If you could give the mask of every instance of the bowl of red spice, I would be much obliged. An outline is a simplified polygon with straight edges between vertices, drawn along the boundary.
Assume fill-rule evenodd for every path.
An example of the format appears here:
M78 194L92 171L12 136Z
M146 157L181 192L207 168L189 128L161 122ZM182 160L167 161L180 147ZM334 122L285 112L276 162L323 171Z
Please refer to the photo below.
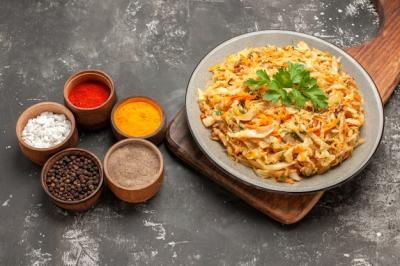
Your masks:
M92 153L86 150L77 148L70 148L62 151L51 157L42 168L41 179L42 186L45 192L57 206L70 211L84 211L95 205L98 201L102 191L103 185L103 168L100 160Z
M75 114L78 125L87 130L94 130L102 128L109 124L111 111L116 101L116 94L113 81L109 75L102 71L98 70L84 70L73 74L66 82L64 86L64 99L66 106Z
M163 181L164 171L164 167L163 158L158 148L152 143L146 140L129 138L118 142L112 146L106 153L104 161L104 169L107 185L118 198L126 202L133 203L139 203L147 201L155 195L159 190Z

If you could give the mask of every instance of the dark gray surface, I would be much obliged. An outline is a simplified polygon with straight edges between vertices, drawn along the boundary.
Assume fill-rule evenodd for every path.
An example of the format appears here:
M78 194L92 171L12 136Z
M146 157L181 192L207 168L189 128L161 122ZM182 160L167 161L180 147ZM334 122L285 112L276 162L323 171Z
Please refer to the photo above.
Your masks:
M291 1L137 1L10 1L0 1L0 120L1 124L0 153L0 265L90 265L94 264L115 265L139 264L254 265L270 264L279 265L399 265L400 235L400 185L399 164L400 154L399 89L385 107L386 129L383 141L371 164L355 180L325 194L322 200L302 222L293 226L283 226L264 216L202 176L182 165L161 146L166 164L165 182L159 194L147 204L133 206L122 203L108 191L104 193L100 204L84 214L71 215L55 207L41 190L39 179L40 169L22 156L17 146L14 129L18 114L31 104L44 100L62 101L63 82L76 70L92 67L103 69L114 78L119 97L138 94L154 97L162 102L170 118L183 104L186 83L191 72L200 58L221 41L242 33L264 29L289 29L310 33L342 46L353 45L368 39L376 33L379 26L377 15L366 0L315 1L311 0ZM79 146L93 151L102 158L113 141L110 129L94 133L80 133Z

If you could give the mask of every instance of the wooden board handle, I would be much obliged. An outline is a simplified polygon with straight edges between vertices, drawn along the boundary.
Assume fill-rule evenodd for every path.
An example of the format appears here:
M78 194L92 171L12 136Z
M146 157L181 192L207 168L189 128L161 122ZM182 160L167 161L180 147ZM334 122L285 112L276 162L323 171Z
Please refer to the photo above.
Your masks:
M212 163L202 152L195 143L190 134L186 120L185 110L183 108L172 120L169 125L166 136L166 144L170 151L185 163L223 187L263 213L284 224L292 224L297 222L303 218L315 205L319 200L323 192L296 195L292 194L287 194L275 193L257 189L247 185L225 174Z
M400 0L380 0L375 2L383 25L380 31L376 37L370 41L362 45L346 49L369 73L377 86L384 103L387 101L400 80Z

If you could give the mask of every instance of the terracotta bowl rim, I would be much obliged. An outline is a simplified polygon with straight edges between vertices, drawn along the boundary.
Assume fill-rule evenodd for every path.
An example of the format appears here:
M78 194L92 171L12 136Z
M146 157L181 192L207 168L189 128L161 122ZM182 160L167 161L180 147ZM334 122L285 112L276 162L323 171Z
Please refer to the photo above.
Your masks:
M93 153L87 150L80 148L69 148L61 151L55 154L49 158L43 166L41 174L41 184L44 191L51 199L57 202L68 205L76 205L85 202L95 196L101 190L103 186L104 180L103 168L102 163L98 157ZM63 155L71 154L75 152L79 152L83 153L87 155L93 159L97 165L99 169L99 173L100 181L96 189L90 195L85 198L79 200L69 201L61 200L54 196L49 192L45 183L45 178L48 171L51 165L49 165L51 160L56 157Z
M128 138L119 141L112 145L108 150L105 156L104 161L104 167L105 179L113 185L125 191L129 191L131 192L144 190L148 188L157 183L160 178L163 174L164 170L164 163L163 158L161 152L153 142L144 139L138 138ZM143 144L151 149L157 156L159 160L160 164L159 168L157 172L154 176L156 176L155 180L151 183L140 186L130 187L132 188L122 186L115 182L111 176L108 170L108 162L111 155L114 151L128 144L134 144L139 142Z
M63 94L65 102L66 102L71 109L74 109L80 111L92 111L97 110L108 104L112 99L114 94L115 94L115 89L114 82L110 75L103 71L98 69L87 69L85 70L81 70L76 72L70 76L67 80L64 85ZM82 75L86 75L88 74L97 74L106 78L106 79L110 81L111 85L111 87L110 87L106 84L110 91L109 97L100 105L95 107L87 108L79 107L75 105L71 102L70 101L67 94L67 88L70 83L74 80Z
M129 96L117 102L114 106L111 113L111 122L112 126L118 133L126 138L148 139L153 137L163 132L163 131L166 126L166 116L163 108L160 103L156 100L152 98L147 96L138 95L136 96ZM114 114L118 107L125 102L132 99L136 99L137 98L142 98L147 100L153 103L159 110L161 114L162 118L162 120L159 127L152 133L144 136L132 136L125 133L120 130L117 126L114 121Z
M76 123L75 118L72 112L65 106L61 104L56 102L46 101L47 102L42 102L34 104L29 107L22 112L18 118L16 125L16 135L19 143L26 148L34 151L49 152L57 149L61 147L71 139L76 129ZM18 125L22 124L21 119L23 114L42 105L47 105L45 104L49 105L48 104L60 107L63 111L62 114L64 114L71 124L71 128L70 132L66 138L63 141L56 145L51 147L45 148L39 148L32 146L25 142L22 138L22 132L26 125L25 123L24 127L23 127L21 132L18 132ZM72 119L71 119L66 115L68 114L70 115ZM28 120L34 118L33 116L28 119Z

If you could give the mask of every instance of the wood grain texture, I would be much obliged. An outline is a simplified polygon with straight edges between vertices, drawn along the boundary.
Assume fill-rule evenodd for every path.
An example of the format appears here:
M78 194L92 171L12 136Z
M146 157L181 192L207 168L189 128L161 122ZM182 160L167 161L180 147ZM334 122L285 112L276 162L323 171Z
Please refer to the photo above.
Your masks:
M247 203L275 220L284 224L292 224L301 220L317 203L323 194L323 192L299 195L275 193L259 190L242 183L228 176L220 170L207 158L203 154L197 146L191 136L187 125L185 111L181 110L170 123L167 130L166 141L168 148L180 159L187 164L236 195ZM371 41L363 45L346 49L368 72L372 77L376 84L380 93L383 103L387 101L399 82L400 80L400 0L382 0L377 3L378 11L385 22L378 35Z
M383 24L379 33L374 39L362 45L346 49L346 51L356 59L367 71L370 74L378 88L383 102L387 101L399 82L400 80L400 0L380 0L376 5Z
M167 131L166 142L169 149L180 159L215 182L227 189L249 204L263 213L280 222L286 224L290 224L295 223L303 218L319 200L323 193L321 192L303 195L285 194L268 192L257 189L247 185L228 176L214 165L200 150L196 145L190 134L187 124L184 109L182 109L174 118L170 123Z

